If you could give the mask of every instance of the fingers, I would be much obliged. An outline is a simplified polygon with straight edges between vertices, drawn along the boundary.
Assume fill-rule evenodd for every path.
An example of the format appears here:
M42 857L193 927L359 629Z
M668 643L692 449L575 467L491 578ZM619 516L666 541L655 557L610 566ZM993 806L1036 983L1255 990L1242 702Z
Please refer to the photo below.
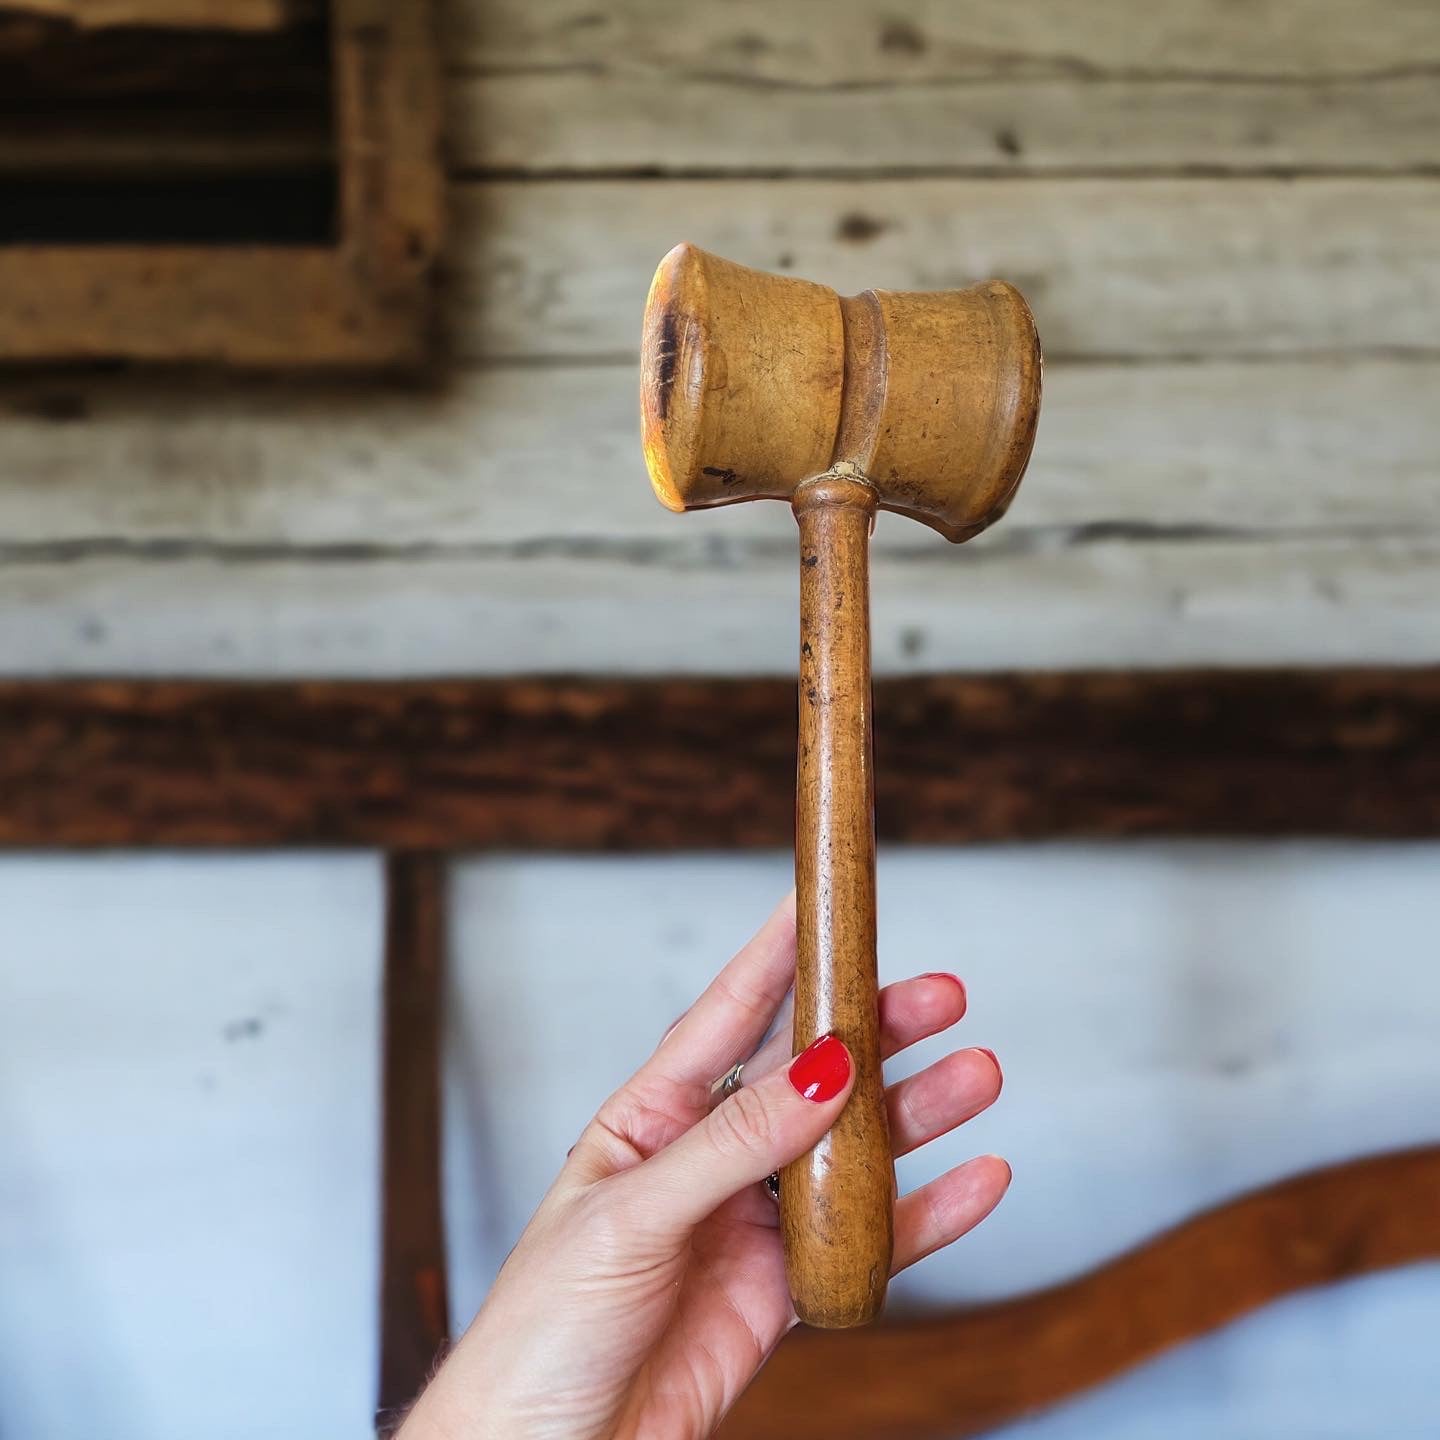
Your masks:
M880 1047L883 1060L914 1044L948 1028L964 1016L967 1003L966 990L957 976L933 972L895 983L880 991ZM788 1018L793 1006L787 1005L785 1015L774 1034L746 1066L746 1077L753 1080L785 1064L791 1056L791 1025Z
M997 1099L1004 1079L992 1051L974 1048L953 1052L912 1077L890 1086L886 1093L890 1135L895 1156L900 1157L945 1134L979 1114Z
M840 1040L825 1035L785 1068L743 1087L714 1110L707 1117L646 1162L609 1179L613 1199L624 1208L633 1223L663 1237L687 1233L733 1195L807 1152L833 1124L850 1092L854 1079L852 1058Z
M957 1239L979 1224L997 1205L1010 1184L1011 1171L1007 1162L998 1156L986 1155L970 1160L898 1200L895 1212L895 1243L893 1269L896 1273Z
M672 1027L636 1079L662 1079L676 1085L705 1086L749 1054L761 1042L793 982L795 965L795 910L793 892L783 900L762 927L713 980L692 1007Z

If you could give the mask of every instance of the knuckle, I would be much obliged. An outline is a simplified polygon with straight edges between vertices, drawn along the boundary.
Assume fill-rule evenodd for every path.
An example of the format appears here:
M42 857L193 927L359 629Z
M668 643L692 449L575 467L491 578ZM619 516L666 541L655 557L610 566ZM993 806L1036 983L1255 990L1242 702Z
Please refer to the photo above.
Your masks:
M769 1149L773 1130L771 1113L761 1089L742 1087L717 1108L713 1115L716 1143L722 1149L747 1153L763 1153Z

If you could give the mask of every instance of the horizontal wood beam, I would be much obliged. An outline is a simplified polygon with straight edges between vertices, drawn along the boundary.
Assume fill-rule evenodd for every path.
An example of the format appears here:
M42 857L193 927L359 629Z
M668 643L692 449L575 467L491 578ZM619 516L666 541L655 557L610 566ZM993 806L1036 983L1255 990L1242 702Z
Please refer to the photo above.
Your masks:
M946 1440L991 1429L1123 1372L1141 1361L1301 1288L1440 1256L1440 1147L1362 1159L1282 1182L1203 1214L1078 1280L1029 1296L931 1320L823 1335L798 1333L781 1347L722 1428L722 1440L785 1440L802 1433L848 1440L903 1434L911 1440Z
M0 683L0 847L335 846L456 850L507 847L586 851L789 846L792 837L795 697L786 680L392 682L388 683L18 682ZM1092 673L914 677L876 685L878 831L888 842L957 843L1071 836L1226 835L1422 836L1440 834L1440 668L1339 670Z
M793 0L782 6L747 0L696 7L680 26L663 0L625 0L585 12L517 0L456 0L446 8L454 152L462 165L521 172L600 169L709 170L935 168L1017 173L1039 169L1201 168L1231 172L1433 165L1440 92L1431 73L1440 56L1440 24L1427 0L1379 0L1361 7L1341 0L1250 0L1241 8L1222 0L1112 0L1098 7L1055 0L972 0L960 7L926 0Z
M1016 283L1033 307L1047 359L1317 357L1344 352L1436 354L1438 340L1429 320L1440 296L1440 186L1431 176L1306 179L1122 178L867 178L523 181L466 182L452 187L456 237L448 278L447 319L456 356L488 360L635 356L638 350L640 309L655 266L668 245L684 239L745 264L826 282L845 294L871 287L943 290L994 275ZM933 132L949 141L945 127L932 117ZM854 119L838 131L850 145ZM603 233L603 255L587 241Z
M472 560L615 555L698 564L719 544L730 567L760 545L792 575L794 522L776 506L740 505L681 522L657 503L645 478L638 436L634 367L566 364L537 373L524 365L458 372L438 386L408 389L328 383L244 386L215 378L53 375L0 377L0 553L13 562L128 554L154 562L210 553L237 564L285 558L465 553ZM1134 540L1214 536L1245 544L1309 537L1363 540L1440 533L1440 360L1357 360L1047 365L1040 443L1005 523L960 554L967 558L993 545L1093 543L1096 530ZM949 566L968 562L900 517L881 516L873 547ZM541 413L566 415L565 427L539 423Z

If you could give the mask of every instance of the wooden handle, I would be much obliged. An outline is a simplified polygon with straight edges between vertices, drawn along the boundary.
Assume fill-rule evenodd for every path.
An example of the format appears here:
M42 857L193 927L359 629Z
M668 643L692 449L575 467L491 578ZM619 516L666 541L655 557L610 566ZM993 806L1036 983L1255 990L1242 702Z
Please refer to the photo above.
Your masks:
M780 1203L789 1288L800 1319L815 1327L840 1328L869 1323L883 1308L893 1249L894 1169L889 1140L879 1048L868 568L869 536L879 496L864 479L831 473L800 486L793 499L801 544L801 636L796 834L797 937L798 949L793 1041L796 1054L820 1034L833 1033L847 1043L857 1070L854 1090L835 1126L810 1153L786 1167L781 1180Z

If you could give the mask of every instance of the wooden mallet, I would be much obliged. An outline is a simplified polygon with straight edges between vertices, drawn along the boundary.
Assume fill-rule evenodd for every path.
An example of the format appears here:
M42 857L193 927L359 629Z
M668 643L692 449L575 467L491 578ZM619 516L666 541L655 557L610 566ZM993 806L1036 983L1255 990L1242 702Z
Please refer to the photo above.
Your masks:
M790 1289L799 1317L811 1325L835 1328L868 1323L882 1308L891 1265L895 1184L879 1055L868 574L868 546L877 508L919 519L953 541L965 541L1002 516L1018 486L1033 444L1041 387L1041 356L1032 316L1018 291L1001 281L937 294L872 291L844 299L825 285L758 272L683 244L664 258L652 284L644 318L641 397L644 453L654 489L664 505L677 512L763 498L789 501L798 520L800 549L800 684L796 838L798 956L793 1041L796 1052L827 1031L845 1040L858 1068L853 1096L827 1137L782 1174L780 1202Z

